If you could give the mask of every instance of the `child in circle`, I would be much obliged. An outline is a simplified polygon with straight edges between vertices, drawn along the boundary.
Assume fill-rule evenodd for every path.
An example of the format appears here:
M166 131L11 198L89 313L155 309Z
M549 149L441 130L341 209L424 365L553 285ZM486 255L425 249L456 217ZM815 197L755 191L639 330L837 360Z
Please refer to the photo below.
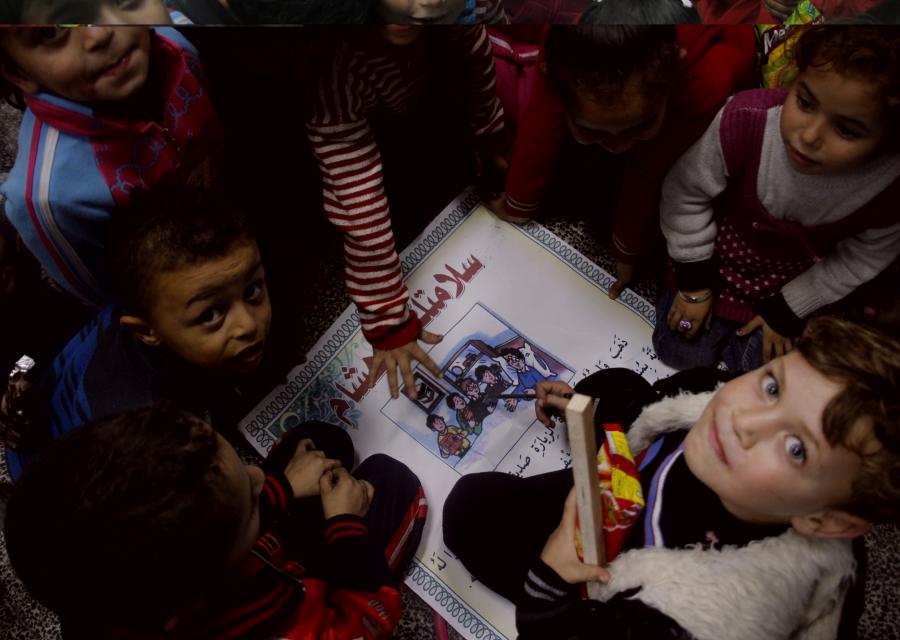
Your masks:
M805 318L827 304L840 300L887 267L900 253L900 226L895 209L900 187L900 31L895 27L846 27L838 28L812 27L803 32L794 50L800 74L789 90L765 89L740 93L723 108L704 135L673 168L664 182L660 220L674 269L673 285L659 295L653 343L662 361L678 369L723 363L731 370L744 372L787 352L802 331Z

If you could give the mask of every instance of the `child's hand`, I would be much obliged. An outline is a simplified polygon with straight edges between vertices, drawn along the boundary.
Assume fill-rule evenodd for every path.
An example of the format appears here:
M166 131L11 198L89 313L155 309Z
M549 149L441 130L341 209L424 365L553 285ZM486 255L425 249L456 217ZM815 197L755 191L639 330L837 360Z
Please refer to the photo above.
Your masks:
M549 412L559 413L564 412L571 396L568 398L563 397L563 394L571 394L576 391L569 385L563 382L557 381L540 381L535 386L536 401L535 404L535 410L538 420L548 427L554 427Z
M782 22L792 14L799 0L762 0L765 6L774 18Z
M586 564L579 559L576 551L575 540L576 498L574 486L567 497L562 518L559 525L549 537L540 555L541 560L558 574L562 579L571 584L586 582L608 582L611 576L605 568L595 565Z
M772 359L786 354L793 349L793 341L789 338L785 337L778 333L769 326L759 314L749 322L738 330L737 334L742 336L748 335L760 327L762 328L762 337L763 341L762 352L763 361L767 363Z
M299 498L314 496L319 494L320 486L319 481L326 472L342 465L338 460L326 458L324 452L317 450L311 439L304 439L299 442L294 455L285 469L284 473L292 488L294 497Z
M532 219L528 217L520 217L511 215L506 211L505 206L506 192L504 191L496 195L488 194L482 194L482 203L495 214L499 218L508 222L516 224L525 224Z
M323 510L326 520L339 515L349 514L364 517L368 511L374 492L374 488L368 481L355 479L344 467L338 467L323 474L319 482Z
M667 321L671 330L682 333L687 339L691 339L702 329L709 329L713 316L712 311L714 299L713 294L704 302L691 303L683 299L680 292L676 294L668 315ZM710 289L684 293L698 297L704 297Z
M367 383L367 387L371 388L377 380L382 368L386 368L391 397L396 399L399 394L397 378L397 368L399 367L407 395L412 399L418 398L411 365L412 361L417 360L423 365L434 375L438 377L442 375L440 368L435 363L419 346L416 339L404 345L391 350L374 349L373 359ZM428 344L436 344L442 340L443 336L431 333L423 328L420 332L418 339Z
M607 296L612 300L617 299L625 288L634 280L635 272L635 265L627 263L617 260L616 265L616 280L610 288Z

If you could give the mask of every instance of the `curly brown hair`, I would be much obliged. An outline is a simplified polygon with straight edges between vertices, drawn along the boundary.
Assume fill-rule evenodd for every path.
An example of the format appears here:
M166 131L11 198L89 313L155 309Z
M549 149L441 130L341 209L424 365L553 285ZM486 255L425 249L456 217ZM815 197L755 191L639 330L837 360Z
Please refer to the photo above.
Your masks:
M843 508L872 522L897 522L900 515L900 341L882 333L853 322L832 317L820 317L810 321L804 333L797 343L797 348L809 364L829 379L842 384L843 388L827 405L823 414L823 433L831 446L843 445L862 457L861 471L853 483L853 502Z
M863 78L875 84L881 96L884 110L884 121L887 127L885 146L888 151L894 152L900 149L900 25L823 25L806 28L792 47L792 52L800 73L810 66L818 69L831 68L843 76Z
M611 103L620 99L624 88L631 78L640 78L640 90L645 97L652 98L668 93L679 81L679 49L676 39L676 31L674 25L605 25L561 26L557 25L549 27L544 45L544 64L549 85L566 106L572 106L578 98L586 96L599 102Z

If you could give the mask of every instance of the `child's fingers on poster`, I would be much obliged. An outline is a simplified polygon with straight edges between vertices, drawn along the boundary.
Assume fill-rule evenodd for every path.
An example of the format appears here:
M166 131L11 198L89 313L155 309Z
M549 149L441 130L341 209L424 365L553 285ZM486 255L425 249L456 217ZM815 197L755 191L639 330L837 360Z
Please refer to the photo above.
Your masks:
M633 281L635 274L635 265L626 263L621 261L617 261L616 266L616 280L611 286L608 293L608 297L612 300L617 299L625 288Z
M418 395L416 388L415 380L412 373L412 358L405 352L401 352L398 356L397 360L403 382L405 392L408 397L413 400L417 399ZM412 350L414 358L415 350L419 348L417 346Z
M382 350L374 349L373 354L373 360L366 383L367 388L372 388L381 374L386 368L384 360L385 360L384 353Z

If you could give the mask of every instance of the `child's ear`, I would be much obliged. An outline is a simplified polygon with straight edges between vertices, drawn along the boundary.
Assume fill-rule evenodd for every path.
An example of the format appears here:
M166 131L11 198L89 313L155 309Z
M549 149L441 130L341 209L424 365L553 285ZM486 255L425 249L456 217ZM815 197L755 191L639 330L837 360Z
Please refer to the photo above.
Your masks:
M40 89L40 85L17 65L8 60L0 63L0 75L10 83L26 94L36 94Z
M839 510L829 510L810 515L794 517L791 521L793 528L800 534L808 537L838 539L851 539L862 535L870 528L871 523L866 519L848 512Z
M137 316L122 314L119 320L121 326L131 331L137 339L143 342L149 346L159 346L161 343L161 339L152 327L143 319Z
M679 48L679 61L683 61L687 54L687 50L683 48Z

